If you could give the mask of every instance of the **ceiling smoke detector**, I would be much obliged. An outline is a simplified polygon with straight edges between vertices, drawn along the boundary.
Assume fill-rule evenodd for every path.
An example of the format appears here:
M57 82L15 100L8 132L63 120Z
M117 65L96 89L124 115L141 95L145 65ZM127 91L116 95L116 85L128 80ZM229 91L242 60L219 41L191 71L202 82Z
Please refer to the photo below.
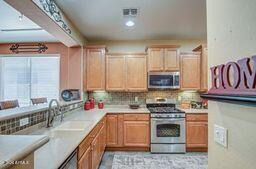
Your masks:
M123 11L123 16L126 17L136 17L138 14L138 8L124 8Z

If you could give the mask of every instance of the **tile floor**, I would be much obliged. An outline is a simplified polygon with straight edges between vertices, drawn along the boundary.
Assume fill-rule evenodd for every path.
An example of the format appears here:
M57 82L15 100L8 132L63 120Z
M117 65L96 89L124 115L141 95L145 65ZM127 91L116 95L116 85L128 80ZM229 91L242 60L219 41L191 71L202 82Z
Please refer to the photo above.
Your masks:
M152 154L148 152L105 152L99 169L154 169L207 169L208 163L208 158L207 153L197 153L175 154Z

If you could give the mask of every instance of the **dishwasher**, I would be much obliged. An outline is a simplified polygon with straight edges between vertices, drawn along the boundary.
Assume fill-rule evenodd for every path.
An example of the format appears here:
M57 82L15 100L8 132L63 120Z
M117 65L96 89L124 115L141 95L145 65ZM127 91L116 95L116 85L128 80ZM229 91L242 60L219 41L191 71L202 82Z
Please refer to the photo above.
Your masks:
M66 159L58 169L77 169L77 148L76 150L72 152L70 156Z

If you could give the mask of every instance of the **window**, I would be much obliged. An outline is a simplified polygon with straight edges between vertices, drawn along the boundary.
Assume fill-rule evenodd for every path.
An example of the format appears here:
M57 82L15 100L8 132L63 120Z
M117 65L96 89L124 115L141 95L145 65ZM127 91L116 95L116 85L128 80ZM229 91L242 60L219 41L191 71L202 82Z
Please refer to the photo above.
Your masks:
M20 106L27 106L31 105L30 98L45 97L49 100L55 98L59 98L59 93L60 61L59 57L52 56L42 57L41 56L23 57L24 56L16 57L9 56L7 57L0 57L0 100L9 100L18 99Z

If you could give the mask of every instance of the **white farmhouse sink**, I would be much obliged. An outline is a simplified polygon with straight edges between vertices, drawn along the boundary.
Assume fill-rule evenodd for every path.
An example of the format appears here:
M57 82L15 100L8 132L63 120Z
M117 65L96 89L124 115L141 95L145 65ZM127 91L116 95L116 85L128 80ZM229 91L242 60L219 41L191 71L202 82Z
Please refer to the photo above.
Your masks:
M90 124L90 122L86 121L70 121L66 122L55 128L54 130L85 130Z

